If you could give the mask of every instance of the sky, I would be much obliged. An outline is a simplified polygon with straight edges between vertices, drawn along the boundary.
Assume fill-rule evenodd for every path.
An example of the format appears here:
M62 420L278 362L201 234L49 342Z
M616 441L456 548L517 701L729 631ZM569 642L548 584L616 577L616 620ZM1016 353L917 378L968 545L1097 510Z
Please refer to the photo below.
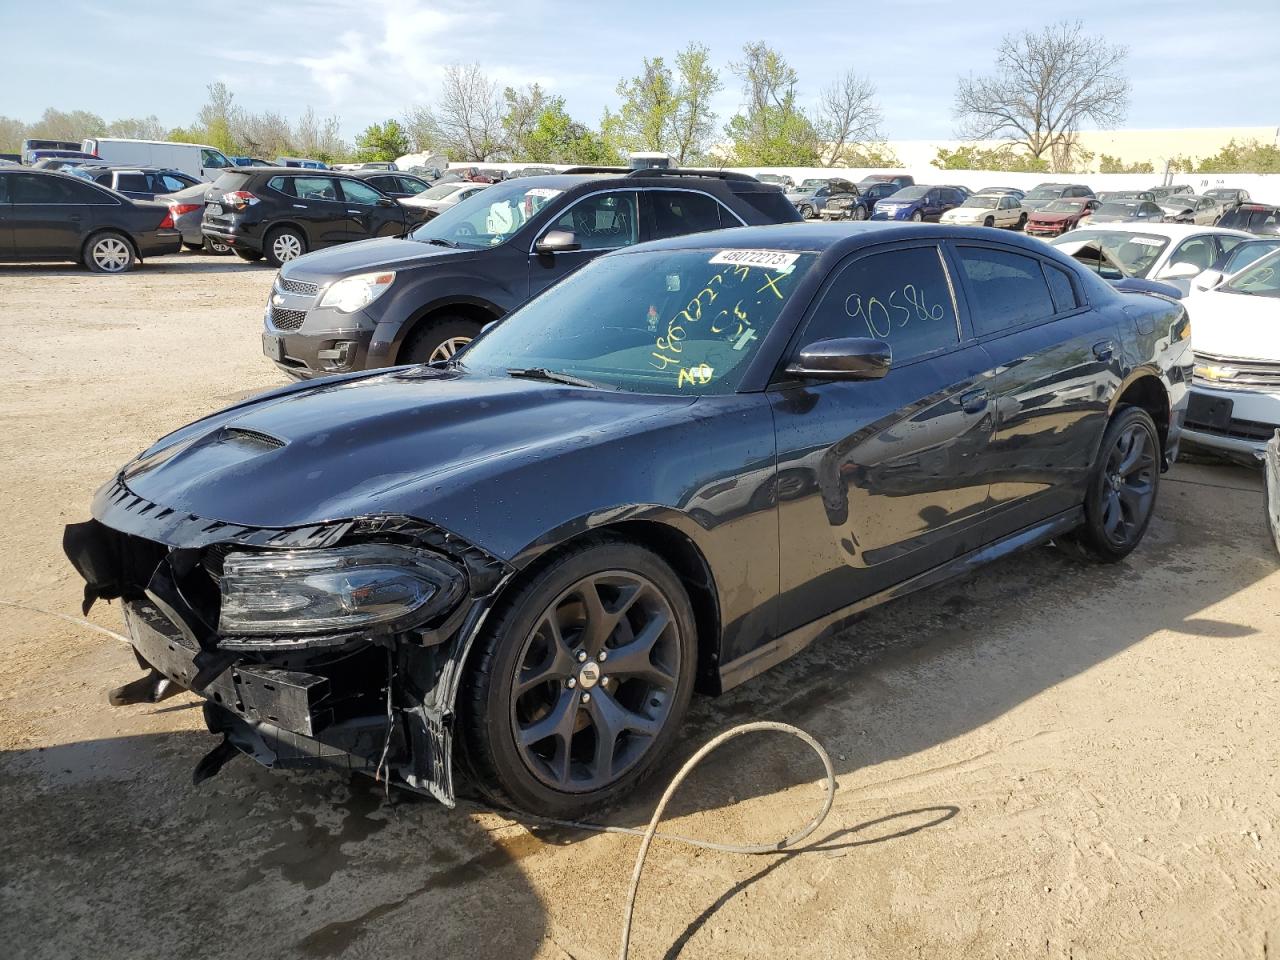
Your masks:
M596 2L569 0L322 0L179 4L146 0L64 0L51 8L25 0L0 0L0 48L7 78L0 113L31 122L47 107L90 110L109 120L155 114L165 126L189 125L204 101L206 84L221 79L248 111L273 110L294 119L310 105L322 116L338 116L345 136L351 139L369 123L403 115L414 104L430 105L438 93L440 73L446 64L476 62L500 85L538 84L564 98L571 116L596 125L620 78L639 73L643 56L671 56L692 39L708 46L726 84L714 106L722 124L742 101L739 85L726 68L747 41L764 40L780 51L798 71L801 102L814 104L822 87L850 68L869 77L877 87L886 139L951 138L954 130L951 106L957 76L987 69L1002 34L1067 18L1083 20L1088 31L1128 46L1132 93L1127 128L1280 126L1280 59L1256 31L1275 32L1275 0L1165 0L1159 5L1075 0L1068 2L993 0L971 5L947 0L898 0L874 5L818 0L790 5L777 0Z

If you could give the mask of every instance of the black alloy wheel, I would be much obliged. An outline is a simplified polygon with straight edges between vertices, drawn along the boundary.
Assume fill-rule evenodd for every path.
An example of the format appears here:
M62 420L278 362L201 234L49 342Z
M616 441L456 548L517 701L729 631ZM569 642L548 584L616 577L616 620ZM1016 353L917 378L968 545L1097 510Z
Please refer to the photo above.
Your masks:
M634 786L664 753L683 719L690 698L696 659L695 626L688 598L671 568L649 551L629 543L600 541L577 548L544 568L523 586L485 636L460 700L466 753L480 790L499 802L536 813L558 816L574 815L608 802Z
M1154 510L1160 475L1159 439L1154 422L1146 411L1136 407L1123 407L1113 418L1105 434L1085 502L1086 521L1076 532L1075 541L1091 558L1108 562L1118 561L1132 551L1143 538Z

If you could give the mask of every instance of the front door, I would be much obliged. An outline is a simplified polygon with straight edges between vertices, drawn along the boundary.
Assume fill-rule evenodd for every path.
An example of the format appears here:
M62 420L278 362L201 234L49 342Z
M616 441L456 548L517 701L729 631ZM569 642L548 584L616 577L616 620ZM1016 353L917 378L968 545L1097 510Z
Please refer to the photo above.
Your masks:
M529 268L530 284L529 295L533 296L601 254L636 243L639 238L638 194L635 190L602 192L588 195L576 201L544 228L539 237L552 230L571 232L579 246L579 250L540 254L534 249L530 250Z
M882 380L783 383L770 390L778 447L778 493L781 557L780 631L786 632L978 547L988 500L985 460L993 423L982 380L987 356L962 333L947 267L936 243L928 242L860 255L836 271L812 309L797 345L833 338L868 337L889 342L893 352L892 368Z
M989 540L1009 534L1081 503L1108 416L1109 404L1123 376L1120 331L1116 320L1090 307L1069 272L1051 262L1019 250L984 244L955 243L958 277L974 334L991 360L985 381L996 420L988 459L991 484L991 514L986 525Z
M354 180L340 179L339 184L343 196L346 218L344 229L347 240L358 240L382 236L398 236L404 232L405 221L401 205L392 201L388 204L379 203L388 198L367 184Z
M321 175L286 177L295 198L286 210L287 219L301 221L308 235L308 244L312 249L343 242L351 238L348 223L347 206L341 198L337 178Z
M79 259L81 240L89 226L89 210L78 202L74 188L81 185L69 177L32 173L10 174L10 207L9 223L12 228L12 238L16 257Z

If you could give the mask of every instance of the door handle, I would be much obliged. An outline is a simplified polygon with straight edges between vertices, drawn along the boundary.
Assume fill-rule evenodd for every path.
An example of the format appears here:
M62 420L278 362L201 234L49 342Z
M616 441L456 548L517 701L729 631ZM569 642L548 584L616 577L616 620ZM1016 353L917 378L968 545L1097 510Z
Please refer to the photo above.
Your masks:
M1115 345L1113 341L1109 340L1103 340L1094 344L1092 350L1096 359L1100 361L1107 361L1113 358L1115 349Z
M359 215L363 212L359 210L354 210L348 209L347 212L349 214L355 215Z
M989 398L989 393L984 389L973 390L961 395L960 400L963 411L967 413L978 413L984 410L987 406Z
M307 209L307 204L293 204L292 207L299 209Z

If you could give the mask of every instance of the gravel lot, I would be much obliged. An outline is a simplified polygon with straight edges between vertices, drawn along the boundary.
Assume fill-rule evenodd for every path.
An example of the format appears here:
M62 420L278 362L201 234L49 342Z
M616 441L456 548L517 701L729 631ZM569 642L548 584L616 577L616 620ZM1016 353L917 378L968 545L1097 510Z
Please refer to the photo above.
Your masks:
M1280 949L1280 565L1264 534L1258 476L1237 466L1181 465L1165 479L1155 522L1142 548L1122 566L1081 567L1047 547L995 565L968 580L872 612L849 636L822 644L719 701L696 700L684 753L734 722L768 717L801 725L826 743L837 763L841 791L813 849L796 855L743 858L655 844L640 894L633 957L1269 957ZM0 941L12 957L257 957L610 958L637 840L535 829L463 804L455 811L329 774L275 774L240 759L198 790L189 784L195 760L214 744L187 695L156 705L109 709L104 691L138 675L127 646L87 628L25 608L77 615L81 585L59 550L62 524L86 518L92 492L122 462L168 429L281 380L259 351L258 329L272 271L231 259L186 255L153 260L131 275L103 278L75 268L0 267L0 330L12 356L0 401L4 429L0 490ZM729 839L777 837L807 819L819 799L816 764L789 740L736 740L700 772L677 803L672 831ZM662 786L652 784L612 821L643 823ZM119 609L101 604L92 622L119 631Z

